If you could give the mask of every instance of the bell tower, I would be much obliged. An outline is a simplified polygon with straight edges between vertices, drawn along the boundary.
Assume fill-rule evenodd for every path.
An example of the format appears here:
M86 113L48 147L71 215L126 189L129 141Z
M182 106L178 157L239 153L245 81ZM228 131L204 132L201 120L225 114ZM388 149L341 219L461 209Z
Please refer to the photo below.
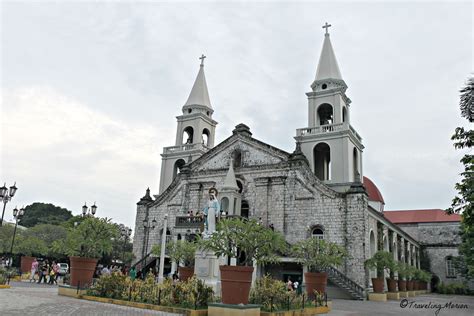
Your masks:
M204 59L207 57L203 55L199 58L201 61L199 71L189 96L186 102L182 108L182 115L177 116L177 129L175 145L163 148L159 193L162 193L170 184L185 164L198 158L208 150L214 146L215 130L217 123L212 117L213 113L204 72Z
M362 144L362 139L356 131L350 124L350 105L351 101L346 94L347 86L342 77L333 49L328 29L331 25L327 23L323 27L326 31L315 79L311 85L312 91L307 93L308 101L308 127L297 129L295 140L301 144L301 150L306 157L314 174L322 181L343 191L353 182L360 182L362 178L362 152L364 148Z

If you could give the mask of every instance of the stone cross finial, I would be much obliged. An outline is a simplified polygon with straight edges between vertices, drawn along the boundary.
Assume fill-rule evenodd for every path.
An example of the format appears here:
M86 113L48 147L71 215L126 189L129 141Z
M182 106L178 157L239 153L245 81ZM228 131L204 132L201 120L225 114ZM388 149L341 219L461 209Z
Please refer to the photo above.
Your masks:
M326 22L324 26L321 27L325 29L325 34L328 34L328 28L332 26L333 25L329 24Z
M201 60L200 66L203 66L204 64L204 59L208 57L203 54L202 55L199 59Z

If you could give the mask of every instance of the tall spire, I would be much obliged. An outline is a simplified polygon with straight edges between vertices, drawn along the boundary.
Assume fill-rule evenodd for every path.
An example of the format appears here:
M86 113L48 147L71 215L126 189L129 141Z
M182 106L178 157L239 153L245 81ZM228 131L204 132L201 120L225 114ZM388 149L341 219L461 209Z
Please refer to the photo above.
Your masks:
M207 85L204 72L204 58L207 57L203 55L199 58L201 61L200 68L190 94L184 106L198 105L205 106L212 109L209 96L208 91Z
M342 80L342 77L338 65L334 52L330 39L330 35L329 34L328 29L331 25L326 22L326 26L323 26L326 30L323 46L320 57L316 74L315 80L333 79L337 79Z
M223 188L226 188L239 190L239 187L237 186L237 182L236 180L234 171L233 166L233 161L231 158L228 171L225 179Z

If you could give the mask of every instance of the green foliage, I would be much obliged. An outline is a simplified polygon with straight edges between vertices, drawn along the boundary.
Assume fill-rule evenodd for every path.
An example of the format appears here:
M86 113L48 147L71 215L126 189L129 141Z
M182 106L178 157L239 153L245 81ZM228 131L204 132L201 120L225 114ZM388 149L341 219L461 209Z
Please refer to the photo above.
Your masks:
M386 251L377 251L372 258L366 260L364 264L366 268L371 269L376 269L377 273L377 277L379 277L379 278L384 276L384 270L390 270L390 268L396 269L395 268L396 266L394 262L393 255L390 253Z
M462 243L459 248L461 256L465 262L463 272L466 277L470 278L474 277L474 156L471 149L474 144L474 131L470 129L465 129L462 127L457 127L454 134L451 138L454 142L455 149L467 149L467 153L462 157L461 162L464 166L464 170L461 174L461 181L455 184L455 189L457 190L457 194L452 201L452 206L446 211L449 213L462 213L461 233ZM468 120L470 123L474 122L474 77L470 77L467 81L466 86L461 89L460 104L461 116Z
M127 276L123 275L119 272L108 275L102 275L99 279L88 291L89 295L140 302L165 306L179 306L187 308L201 308L206 306L209 302L213 301L213 291L210 286L206 286L203 281L193 277L184 282L173 283L171 279L167 279L161 284L156 283L154 278L151 274L143 281L138 279L133 281Z
M6 224L1 227L0 228L0 253L9 253L13 236L14 226ZM21 231L17 229L17 238L21 233Z
M246 259L238 263L247 266L253 266L253 259L259 264L271 263L278 261L278 252L286 251L286 242L281 234L263 226L258 224L257 220L244 220L236 218L220 220L217 224L216 230L209 239L203 239L198 242L202 248L214 251L217 256L223 256L241 258L244 252Z
M57 257L63 255L54 251L53 246L54 241L66 238L67 232L64 227L50 224L39 224L24 231L21 235L17 237L17 241L15 243L15 252L25 255L36 255L52 257Z
M117 228L117 225L111 223L110 219L102 218L88 217L81 223L77 227L68 229L66 238L62 240L57 240L52 244L55 251L66 254L70 256L75 256L95 258L100 258L102 255L111 253L113 246L113 239L117 239L120 234Z
M467 285L462 283L454 283L446 284L443 283L439 284L437 289L438 293L443 294L448 294L469 295L473 295L473 294L469 289Z
M14 268L10 268L0 267L0 285L3 285L7 283L8 279L8 278L12 278L18 274Z
M298 242L291 247L292 256L296 258L297 262L308 267L309 271L324 271L328 267L333 265L337 266L342 264L343 260L347 255L346 249L334 243L329 242L325 240L312 237Z
M177 241L171 241L166 244L165 254L174 262L183 263L185 267L190 267L194 266L195 257L195 253L197 248L198 243L185 240L181 240ZM161 246L157 244L152 247L152 253L156 256L161 256Z
M268 275L266 275L261 278L257 279L250 292L249 303L261 305L261 309L264 311L276 311L300 309L303 307L303 301L307 307L308 306L314 304L309 300L304 301L302 295L298 295L295 291L288 291L286 283L272 278Z
M50 224L57 225L62 223L66 221L72 217L72 213L68 210L54 205L49 203L48 204L36 202L32 204L25 207L25 213L23 217L19 220L19 225L27 227L32 227L38 224Z
M398 275L399 279L407 280L409 272L410 266L406 263L399 261L401 262L397 262L397 267Z

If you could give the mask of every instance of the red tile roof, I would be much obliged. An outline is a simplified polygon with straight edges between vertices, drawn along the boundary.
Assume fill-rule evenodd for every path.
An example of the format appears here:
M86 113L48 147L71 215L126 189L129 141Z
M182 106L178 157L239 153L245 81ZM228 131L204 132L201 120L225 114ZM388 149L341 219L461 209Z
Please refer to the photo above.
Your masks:
M386 211L383 212L383 215L393 223L397 224L404 223L417 223L440 222L460 222L462 217L458 214L454 214L448 215L444 210L440 209L421 209L419 210L408 210Z
M364 176L363 179L363 185L366 189L368 194L368 199L371 201L381 202L381 203L385 204L384 201L383 197L381 193L375 184L368 178Z

